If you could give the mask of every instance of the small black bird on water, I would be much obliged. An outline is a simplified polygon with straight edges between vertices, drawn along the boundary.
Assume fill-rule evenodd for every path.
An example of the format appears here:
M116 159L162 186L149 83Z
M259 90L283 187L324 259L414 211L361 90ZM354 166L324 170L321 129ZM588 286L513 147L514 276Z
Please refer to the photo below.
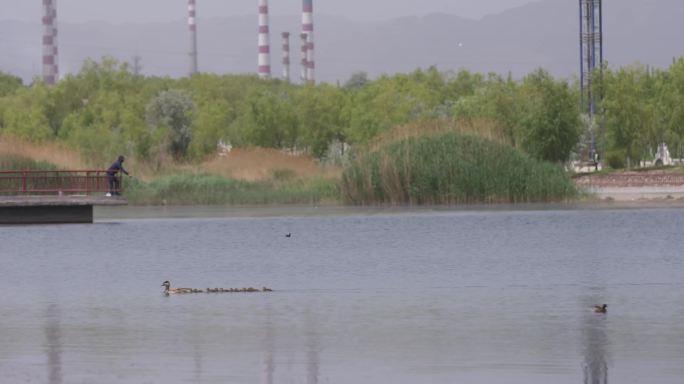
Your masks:
M593 311L593 312L598 313L607 313L607 304L603 304L602 306L594 306Z
M285 237L290 238L291 237L291 233L287 233L285 236Z

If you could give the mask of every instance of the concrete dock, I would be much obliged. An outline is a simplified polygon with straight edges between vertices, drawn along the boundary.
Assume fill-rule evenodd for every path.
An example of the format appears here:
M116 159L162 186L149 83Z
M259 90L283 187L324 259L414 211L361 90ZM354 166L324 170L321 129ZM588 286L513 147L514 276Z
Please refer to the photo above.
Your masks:
M85 195L42 196L0 196L0 224L52 224L75 223L93 223L93 206L123 206L129 203L124 197L112 197Z

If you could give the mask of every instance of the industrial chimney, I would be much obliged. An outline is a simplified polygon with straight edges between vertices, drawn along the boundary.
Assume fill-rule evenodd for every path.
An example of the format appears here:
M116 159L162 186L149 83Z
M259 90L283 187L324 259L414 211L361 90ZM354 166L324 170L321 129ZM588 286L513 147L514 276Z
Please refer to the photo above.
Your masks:
M196 13L196 0L188 0L188 25L190 36L190 44L189 57L190 59L189 76L191 76L198 72L198 67L197 36Z
M282 35L282 49L283 53L282 64L283 68L282 76L283 80L289 82L290 80L290 46L289 42L290 32L282 32L281 37Z
M270 56L269 27L268 4L268 0L259 0L259 14L258 49L258 76L263 79L268 79L271 77Z
M314 48L313 33L308 33L307 36L307 53L306 57L307 63L307 73L306 75L308 84L315 85L315 69L314 52Z
M313 12L313 0L303 0L302 27L302 33L307 34L306 49L306 82L310 84L315 84L315 71L314 48L314 35Z
M306 83L307 79L307 55L308 39L306 33L300 33L301 49L301 66L300 79L302 83Z
M43 0L43 16L42 20L43 28L43 82L48 85L53 85L57 82L59 74L58 65L58 51L57 36L58 32L57 25L57 9L56 0Z

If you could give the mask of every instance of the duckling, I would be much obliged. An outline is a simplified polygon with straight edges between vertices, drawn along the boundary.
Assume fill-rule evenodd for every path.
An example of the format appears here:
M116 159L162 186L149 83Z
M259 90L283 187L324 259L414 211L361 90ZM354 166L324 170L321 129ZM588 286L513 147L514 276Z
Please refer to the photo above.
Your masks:
M593 312L598 313L607 313L607 304L604 304L600 306L598 305L593 307Z
M165 289L163 293L167 295L172 294L176 294L193 293L193 289L191 288L170 288L170 282L167 280L166 282L165 280L161 286L165 287Z
M269 288L265 287L263 287L262 290L262 292L272 292L273 290Z

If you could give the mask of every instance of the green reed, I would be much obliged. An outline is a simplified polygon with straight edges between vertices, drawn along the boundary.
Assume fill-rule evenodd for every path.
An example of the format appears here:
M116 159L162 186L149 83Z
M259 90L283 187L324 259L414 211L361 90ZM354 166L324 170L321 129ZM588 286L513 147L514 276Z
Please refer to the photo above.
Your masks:
M147 183L136 179L130 180L126 186L125 194L131 204L138 205L253 205L276 204L316 204L324 202L339 201L339 191L335 181L324 179L294 180L286 183L269 181L257 182L249 182L211 175L178 175L176 176L164 176Z
M577 196L577 192L571 180L561 169L552 164L535 160L512 147L471 136L451 132L437 135L410 137L383 145L360 156L346 169L342 176L341 191L345 202L355 204L427 205L431 204L444 205L478 203L510 203L563 201Z

